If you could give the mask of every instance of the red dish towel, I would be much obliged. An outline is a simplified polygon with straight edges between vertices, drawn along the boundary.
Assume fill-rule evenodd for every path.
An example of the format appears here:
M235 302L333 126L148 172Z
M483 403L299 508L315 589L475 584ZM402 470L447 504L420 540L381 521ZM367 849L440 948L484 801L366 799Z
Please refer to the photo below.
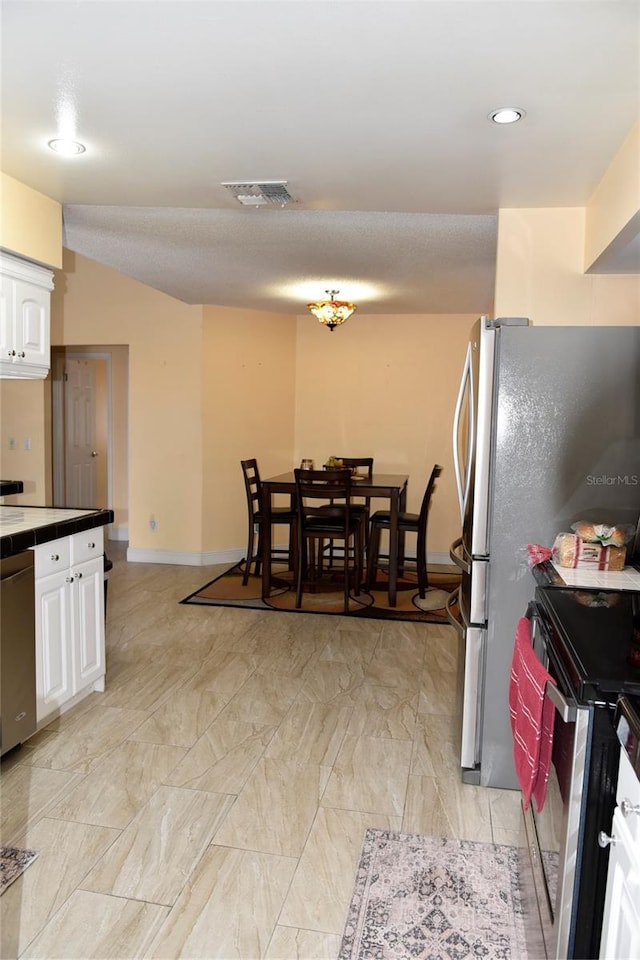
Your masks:
M524 810L528 807L533 796L537 809L541 810L544 804L551 762L553 735L554 705L545 694L547 683L555 683L535 654L531 644L531 629L529 620L523 617L519 621L516 632L509 687L509 702L511 726L513 736L515 769L522 790Z

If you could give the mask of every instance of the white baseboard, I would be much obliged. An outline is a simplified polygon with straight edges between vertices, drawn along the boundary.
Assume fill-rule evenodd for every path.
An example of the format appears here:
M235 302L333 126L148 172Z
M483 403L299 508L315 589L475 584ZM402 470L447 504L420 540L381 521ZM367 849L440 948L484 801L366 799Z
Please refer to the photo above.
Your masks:
M199 566L236 563L244 558L246 552L243 548L238 548L221 551L205 551L207 552L162 550L134 548L129 547L127 551L127 561L134 562ZM428 563L436 565L444 564L453 566L448 552L436 551L428 551ZM407 555L407 559L412 559L411 555Z
M428 564L439 565L448 565L455 569L455 565L452 561L449 553L445 551L428 551L427 558Z
M241 549L234 549L223 551L209 551L205 552L191 551L182 551L147 549L129 547L127 551L127 561L132 562L200 566L220 564L233 564L241 560L245 555L245 551Z

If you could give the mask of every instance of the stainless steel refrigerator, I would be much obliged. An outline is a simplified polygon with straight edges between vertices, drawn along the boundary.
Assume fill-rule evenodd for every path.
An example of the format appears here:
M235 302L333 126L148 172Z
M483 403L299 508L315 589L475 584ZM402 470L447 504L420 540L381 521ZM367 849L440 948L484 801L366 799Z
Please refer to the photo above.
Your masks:
M462 623L450 616L460 634L461 762L463 781L516 789L508 706L508 683L516 625L534 594L535 582L528 563L527 544L551 547L558 532L570 531L571 524L580 519L628 525L636 533L628 546L628 558L637 560L640 535L640 327L588 326L534 326L525 318L480 319L473 328L464 363L453 428L454 460L463 536L451 546L451 559L463 570L458 600Z

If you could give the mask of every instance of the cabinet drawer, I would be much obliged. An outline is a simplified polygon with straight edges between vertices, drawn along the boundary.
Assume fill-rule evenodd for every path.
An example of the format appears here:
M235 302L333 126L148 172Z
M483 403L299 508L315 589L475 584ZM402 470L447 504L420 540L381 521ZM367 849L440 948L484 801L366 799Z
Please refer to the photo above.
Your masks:
M69 538L66 537L34 547L35 571L35 578L39 579L68 568L70 564L70 547Z
M71 553L70 562L72 566L79 563L102 556L104 552L104 534L102 526L90 530L75 534L70 538L71 542Z
M617 802L619 806L626 800L632 809L623 818L634 843L640 846L640 782L626 753L621 749L617 793Z

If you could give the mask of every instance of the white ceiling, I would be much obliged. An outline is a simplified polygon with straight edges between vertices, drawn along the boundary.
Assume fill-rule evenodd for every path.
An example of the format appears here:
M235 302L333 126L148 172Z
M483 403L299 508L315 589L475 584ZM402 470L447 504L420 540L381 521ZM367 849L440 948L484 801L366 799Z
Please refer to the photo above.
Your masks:
M298 313L332 286L370 313L479 312L492 309L497 210L502 207L584 206L639 115L640 8L636 0L412 0L292 0L86 0L82 2L2 0L2 170L64 204L65 245L182 300ZM241 207L221 185L222 181L286 180L296 203L282 208ZM88 147L81 157L63 159L46 148L47 140L68 133ZM507 105L523 108L527 117L515 126L496 126L486 119L491 109ZM621 269L637 271L628 248L620 254Z

